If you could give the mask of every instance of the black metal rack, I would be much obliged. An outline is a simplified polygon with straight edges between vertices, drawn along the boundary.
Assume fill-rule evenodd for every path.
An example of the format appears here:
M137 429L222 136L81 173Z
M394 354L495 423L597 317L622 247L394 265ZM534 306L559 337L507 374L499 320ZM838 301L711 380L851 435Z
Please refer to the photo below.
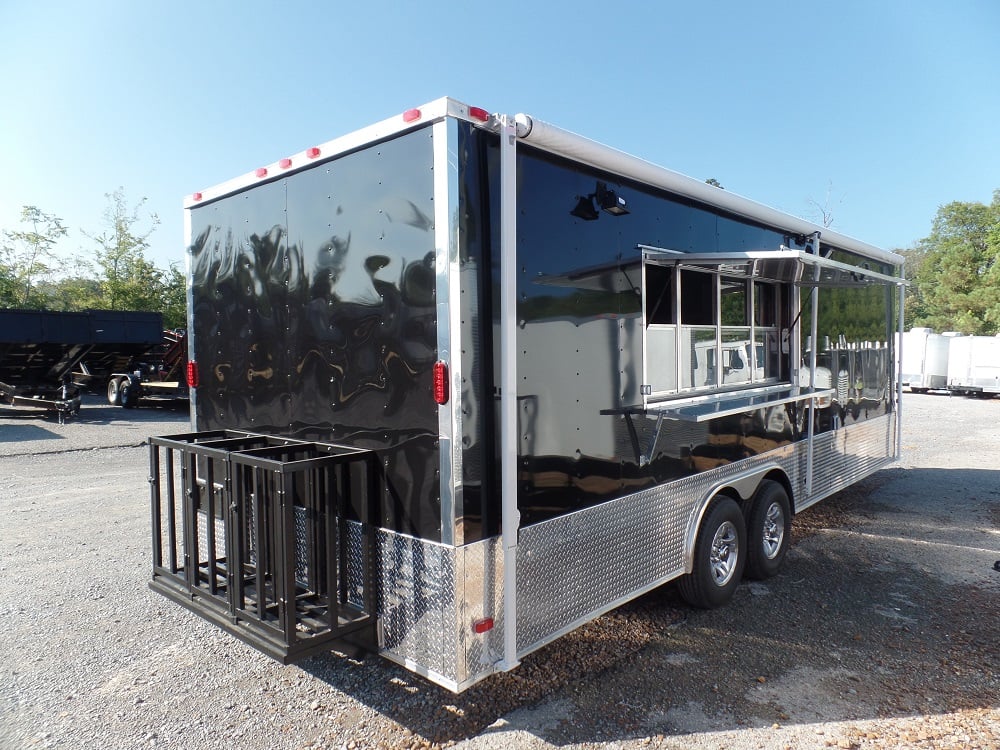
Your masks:
M299 441L227 429L150 439L150 472L154 577L149 586L285 664L330 648L347 640L373 645L376 601L374 549L378 470L374 452L330 444Z

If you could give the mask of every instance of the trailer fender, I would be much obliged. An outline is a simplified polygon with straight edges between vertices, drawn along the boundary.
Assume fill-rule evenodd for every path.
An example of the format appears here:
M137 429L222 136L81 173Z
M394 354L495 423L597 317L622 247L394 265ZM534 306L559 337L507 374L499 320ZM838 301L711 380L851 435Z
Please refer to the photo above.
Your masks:
M777 463L770 463L758 466L741 473L721 480L712 486L698 504L693 512L686 532L684 550L684 567L686 574L693 571L695 547L698 534L706 512L714 499L721 494L731 497L738 502L746 515L746 505L754 496L762 481L767 478L775 479L784 485L792 503L791 484L782 468Z

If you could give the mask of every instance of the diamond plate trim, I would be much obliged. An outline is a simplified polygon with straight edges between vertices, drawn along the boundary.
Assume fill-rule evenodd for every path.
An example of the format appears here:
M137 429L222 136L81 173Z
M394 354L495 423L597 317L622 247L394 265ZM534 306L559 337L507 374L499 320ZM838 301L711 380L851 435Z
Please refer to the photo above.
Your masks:
M886 467L895 461L896 435L897 423L895 413L842 428L836 432L826 433L816 436L814 443L814 465L813 496L796 503L796 510L800 511L826 497L842 490L876 471Z
M683 573L686 531L698 501L711 483L705 475L700 475L692 482L677 482L648 490L522 529L518 554L518 657L544 645L563 633L660 582Z
M522 529L518 551L518 657L524 656L589 620L684 573L697 524L707 500L721 485L776 467L786 473L796 494L797 511L892 463L895 449L895 415L888 415L818 435L814 442L814 497L803 498L807 445L802 442ZM452 690L461 690L494 672L503 654L503 595L502 552L499 537L456 548L380 529L377 536L381 654ZM361 547L360 526L352 525L348 541L349 571L360 571ZM471 624L486 617L493 618L496 626L485 634L474 634ZM360 584L352 579L352 591Z
M214 543L215 547L210 549L208 533L209 520L203 511L199 511L197 515L198 539L198 561L201 566L212 560L217 560L225 557L224 551L226 544L225 524L222 518L215 518L213 523Z
M786 473L798 498L805 478L807 447L805 441L526 528L521 531L518 561L518 656L523 656L602 613L684 573L701 512L716 489L739 476L776 465ZM894 459L895 416L891 414L817 436L814 442L814 487L821 488L812 498L800 498L795 508L801 509L891 463Z
M378 536L379 558L379 612L382 629L382 648L407 661L448 678L458 675L455 548L379 529Z
M500 538L493 538L458 549L460 578L458 631L460 640L459 645L464 671L458 675L458 682L463 688L496 671L496 666L503 658L504 637L503 616L503 553ZM473 624L486 618L494 619L494 628L483 634L476 634L473 630Z

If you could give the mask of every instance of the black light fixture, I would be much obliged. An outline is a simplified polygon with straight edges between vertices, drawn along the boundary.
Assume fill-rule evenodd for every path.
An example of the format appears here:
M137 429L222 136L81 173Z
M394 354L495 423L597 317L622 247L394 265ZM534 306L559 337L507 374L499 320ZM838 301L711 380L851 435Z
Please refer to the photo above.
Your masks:
M601 209L613 215L618 216L630 213L626 207L625 199L607 188L606 184L602 182L597 183L596 197Z
M592 193L591 195L579 197L576 205L570 214L585 221L591 221L599 219L599 211L595 208L593 200L594 196Z
M606 183L597 181L595 192L584 196L577 196L577 205L571 210L570 214L585 221L593 221L598 219L600 215L598 208L614 216L620 216L628 213L625 199L608 188Z

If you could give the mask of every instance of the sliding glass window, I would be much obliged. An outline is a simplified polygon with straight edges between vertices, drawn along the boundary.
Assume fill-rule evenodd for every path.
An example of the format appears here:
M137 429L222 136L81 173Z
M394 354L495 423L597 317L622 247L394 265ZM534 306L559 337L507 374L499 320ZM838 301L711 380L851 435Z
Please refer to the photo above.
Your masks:
M780 287L776 284L701 268L684 268L682 262L667 263L645 262L643 275L645 350L645 394L654 398L761 384L779 379L779 313Z

